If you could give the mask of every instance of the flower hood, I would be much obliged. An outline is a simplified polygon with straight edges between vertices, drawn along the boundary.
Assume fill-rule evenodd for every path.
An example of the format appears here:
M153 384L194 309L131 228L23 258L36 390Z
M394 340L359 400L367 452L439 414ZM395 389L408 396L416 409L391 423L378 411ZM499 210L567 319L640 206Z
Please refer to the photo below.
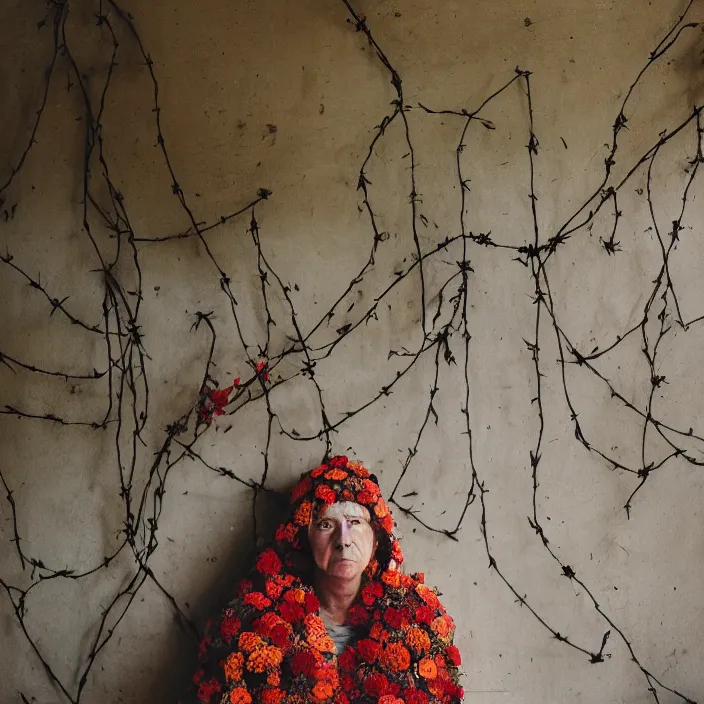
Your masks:
M403 554L393 533L394 522L375 477L360 462L350 461L346 456L336 456L312 470L303 474L290 493L291 510L287 520L278 526L275 533L275 549L289 569L302 571L307 567L308 546L307 533L311 519L316 518L325 506L340 502L354 502L363 506L369 511L371 524L377 540L376 552L365 573L366 579L373 579L386 570L393 559L397 567L403 560Z

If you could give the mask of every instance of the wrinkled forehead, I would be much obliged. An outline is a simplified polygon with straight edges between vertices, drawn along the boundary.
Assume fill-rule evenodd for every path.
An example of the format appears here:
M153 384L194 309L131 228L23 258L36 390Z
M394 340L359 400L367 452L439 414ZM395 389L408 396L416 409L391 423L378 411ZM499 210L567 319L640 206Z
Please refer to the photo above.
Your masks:
M368 509L357 502L344 501L346 502L337 502L322 508L317 518L328 518L338 520L345 518L363 518L369 522L370 516Z

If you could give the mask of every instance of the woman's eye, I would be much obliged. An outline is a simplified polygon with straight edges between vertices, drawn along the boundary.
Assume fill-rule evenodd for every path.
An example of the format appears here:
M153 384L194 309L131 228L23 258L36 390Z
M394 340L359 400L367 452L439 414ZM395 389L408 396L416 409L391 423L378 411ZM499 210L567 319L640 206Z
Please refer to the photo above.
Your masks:
M330 529L331 525L329 521L323 521L318 524L318 528L321 530L325 530Z
M361 524L361 520L356 518L352 519L350 519L350 524L353 525L359 525Z

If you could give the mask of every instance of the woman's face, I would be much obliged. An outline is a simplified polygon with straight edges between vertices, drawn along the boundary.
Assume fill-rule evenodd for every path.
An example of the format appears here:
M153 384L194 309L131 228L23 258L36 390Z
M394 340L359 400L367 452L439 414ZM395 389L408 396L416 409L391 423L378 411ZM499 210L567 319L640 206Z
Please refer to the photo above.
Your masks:
M353 502L339 502L325 507L317 517L313 519L309 527L309 541L316 566L328 576L351 580L360 577L372 558L376 545L376 541L373 529L370 523L370 514L364 506Z

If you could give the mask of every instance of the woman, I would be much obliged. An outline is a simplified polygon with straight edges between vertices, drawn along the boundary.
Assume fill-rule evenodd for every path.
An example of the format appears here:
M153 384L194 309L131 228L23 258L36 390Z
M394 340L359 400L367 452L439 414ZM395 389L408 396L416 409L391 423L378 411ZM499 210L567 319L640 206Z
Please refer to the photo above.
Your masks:
M393 521L374 477L359 463L338 455L303 476L291 493L291 518L276 529L275 544L259 554L254 572L241 583L236 595L201 644L192 701L213 704L423 704L461 702L464 693L458 683L460 655L453 643L454 625L433 591L423 584L423 575L406 576L397 569L404 557L393 535Z

